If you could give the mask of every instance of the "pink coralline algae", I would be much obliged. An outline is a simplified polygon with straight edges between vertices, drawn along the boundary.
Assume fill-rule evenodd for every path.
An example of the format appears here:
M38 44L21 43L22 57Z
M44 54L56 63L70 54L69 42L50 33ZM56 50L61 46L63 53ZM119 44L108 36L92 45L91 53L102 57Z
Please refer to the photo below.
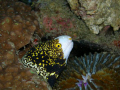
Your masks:
M60 32L61 30L61 34L65 32L66 30L70 31L68 30L74 27L73 22L73 20L68 18L56 17L47 17L47 16L43 18L43 24L47 30L45 31L50 32L56 32L56 31Z

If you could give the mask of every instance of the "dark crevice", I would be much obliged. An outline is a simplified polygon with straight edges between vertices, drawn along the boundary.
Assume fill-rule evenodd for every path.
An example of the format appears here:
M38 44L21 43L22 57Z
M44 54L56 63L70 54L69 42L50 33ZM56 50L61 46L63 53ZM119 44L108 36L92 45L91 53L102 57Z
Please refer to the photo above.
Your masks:
M88 55L90 53L94 54L96 52L100 53L101 52L110 52L111 50L111 49L104 46L99 45L94 43L83 40L79 41L81 42L73 41L74 42L74 46L72 52L70 53L74 56L75 56L79 57L84 55L84 54Z

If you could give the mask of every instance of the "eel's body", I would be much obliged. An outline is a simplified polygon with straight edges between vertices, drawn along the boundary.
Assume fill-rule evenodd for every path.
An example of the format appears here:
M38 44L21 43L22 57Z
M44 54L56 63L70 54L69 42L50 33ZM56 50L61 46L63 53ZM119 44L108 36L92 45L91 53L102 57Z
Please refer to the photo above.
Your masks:
M55 82L55 81L58 77L61 72L66 65L67 64L67 60L71 51L73 47L73 45L72 38L70 36L64 35L62 36L60 36L54 39L41 44L39 44L36 46L35 46L32 48L23 56L22 61L23 64L28 67L33 68L36 70L37 74L43 76L45 80L46 78L47 80L51 86L53 86Z

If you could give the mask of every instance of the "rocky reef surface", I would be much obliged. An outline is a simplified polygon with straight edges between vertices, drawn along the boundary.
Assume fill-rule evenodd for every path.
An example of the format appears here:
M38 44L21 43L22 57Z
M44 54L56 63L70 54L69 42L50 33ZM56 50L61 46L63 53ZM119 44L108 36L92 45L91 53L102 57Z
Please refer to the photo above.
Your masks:
M85 23L81 20L80 20L72 13L67 5L67 1L63 0L59 1L61 0L38 0L37 4L34 6L41 11L36 13L36 14L38 18L38 20L41 26L40 27L42 31L43 29L43 33L44 32L46 36L50 36L57 37L55 36L66 34L72 37L72 38L77 40L81 38L86 37L86 33L87 31L89 36L90 33L88 29L85 25Z
M34 11L31 11L31 7L26 5L23 3L16 0L0 0L0 90L31 90L35 89L36 90L47 90L47 84L37 75L33 73L31 73L29 69L23 67L23 66L20 62L20 58L25 54L29 47L27 48L22 52L21 52L18 54L19 49L29 43L33 35L35 30L39 30L38 22L34 14Z
M114 32L115 31L119 30L120 26L120 0L98 0L100 1L92 0L67 0L70 6L72 11L78 16L79 16L84 20L86 24L93 33L96 34L100 33L101 30L105 28L109 28L110 26L113 27Z

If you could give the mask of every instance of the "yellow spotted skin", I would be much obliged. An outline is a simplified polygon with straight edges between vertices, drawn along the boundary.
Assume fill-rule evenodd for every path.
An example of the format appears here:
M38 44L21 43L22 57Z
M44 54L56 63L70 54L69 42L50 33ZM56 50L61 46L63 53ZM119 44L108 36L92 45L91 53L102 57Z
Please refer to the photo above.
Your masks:
M51 40L46 42L33 47L34 48L32 48L23 56L22 61L23 64L28 67L33 68L36 70L37 74L43 76L46 80L47 78L47 80L51 86L53 86L55 82L55 81L58 77L61 72L66 65L65 61L67 61L62 57L64 57L61 44L60 44L58 39L53 39L55 40Z

